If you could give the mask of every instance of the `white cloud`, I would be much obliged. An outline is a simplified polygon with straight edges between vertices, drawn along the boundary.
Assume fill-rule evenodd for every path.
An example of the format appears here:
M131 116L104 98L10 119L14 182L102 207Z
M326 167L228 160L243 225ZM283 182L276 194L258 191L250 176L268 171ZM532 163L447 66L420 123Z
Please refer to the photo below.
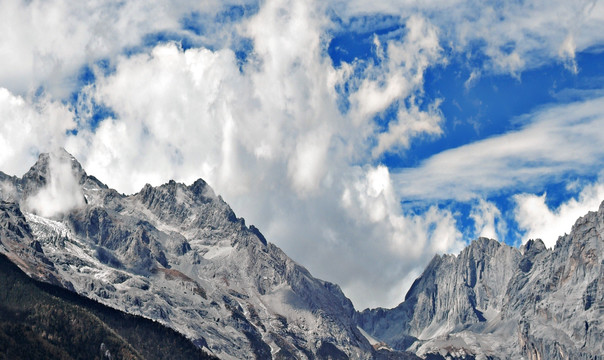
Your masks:
M61 145L65 140L67 131L76 127L73 115L66 106L47 97L33 98L26 98L12 94L9 90L0 87L0 168L4 173L21 175L35 162L40 151L48 151Z
M441 49L436 28L424 18L416 16L410 16L406 21L405 34L401 40L396 39L388 40L385 49L376 35L374 39L374 44L381 63L377 65L371 64L365 72L366 77L361 81L358 87L350 97L351 105L351 112L350 116L354 124L361 124L372 120L377 115L394 104L398 110L397 117L388 124L388 130L379 134L377 146L372 149L373 156L377 157L387 151L394 151L408 148L411 139L424 134L436 136L442 133L440 126L442 117L438 108L440 101L436 100L430 105L428 111L420 111L416 100L416 95L420 96L423 89L424 73L428 66L434 65L442 60Z
M289 160L288 173L292 181L294 188L299 192L303 192L313 191L318 188L320 180L325 176L327 164L325 162L330 141L329 134L326 130L319 127L315 133L310 133L298 142L293 157Z
M237 167L237 155L232 140L237 129L233 124L233 111L237 111L236 99L238 89L245 93L246 80L240 77L232 51L224 50L213 52L206 49L192 49L184 53L174 45L161 45L156 47L150 55L143 54L121 59L114 75L101 79L96 83L95 98L113 109L120 118L103 120L94 133L84 131L70 141L68 147L85 165L88 171L105 179L115 179L111 185L125 192L138 191L147 181L156 184L177 177L191 181L191 174L204 170L203 176L218 183L224 177L236 177L229 169Z
M5 201L12 202L16 202L19 198L17 190L13 183L9 181L4 181L0 182L0 200Z
M475 83L479 80L481 76L481 72L478 70L474 69L471 73L467 80L464 83L464 88L467 90L474 86Z
M227 48L232 41L237 24L211 24L213 15L231 5L254 3L254 1L182 1L168 6L164 1L135 0L126 2L113 0L86 2L63 0L21 2L16 0L8 0L0 3L0 70L0 84L14 93L22 95L43 85L54 95L64 97L74 90L78 68L101 59L113 59L126 49L138 46L146 35L164 31L189 37L196 41ZM527 2L496 4L479 1L435 1L418 3L414 1L331 1L320 6L333 8L341 17L363 14L389 14L410 16L411 21L407 25L411 32L418 30L430 19L429 27L436 31L444 42L463 52L474 52L476 44L483 47L479 49L491 59L485 65L488 70L517 73L557 58L573 69L575 53L602 44L604 31L604 5L594 1L535 0ZM294 27L305 22L286 18L280 21L291 21L290 31L281 38L293 41L266 43L267 47L280 46L283 54L299 50L300 39L305 36L305 29ZM196 34L181 29L181 19L195 12L208 15L204 28L210 33ZM388 103L388 97L404 89L401 83L392 82L381 91L385 97L374 101ZM302 2L291 6L305 6L309 9L306 18L314 16L316 5L307 6ZM261 3L261 10L270 11L273 2ZM261 27L269 33L271 23L263 23ZM434 39L422 36L425 46ZM407 56L418 56L422 52L406 52Z
M309 268L315 275L339 283L359 307L398 304L405 290L401 282L410 271L419 271L436 252L447 252L460 247L460 235L451 212L433 207L424 214L402 214L387 167L357 166L358 159L366 159L373 141L379 132L371 118L381 109L373 109L357 122L358 110L343 115L338 109L335 85L350 79L352 63L335 70L326 52L325 30L330 25L323 5L314 1L267 1L256 15L243 23L238 31L252 39L254 47L249 62L241 69L232 50L195 48L184 51L172 44L156 45L150 53L117 58L115 72L109 75L99 74L95 85L86 90L92 99L111 108L116 117L102 121L94 132L84 129L68 139L67 149L82 161L87 171L123 192L136 192L147 182L157 185L172 178L186 183L202 176L229 202L238 214L257 226L292 257ZM396 91L388 102L400 101L400 118L389 130L392 138L380 140L383 151L402 145L399 135L408 143L413 137L438 131L440 118L435 103L425 115L416 106L406 111L403 101L410 96L421 96L424 69L439 57L438 40L434 29L424 19L412 18L407 36L389 42L383 69L376 65L367 71L365 84L377 84L382 80L408 85L409 89ZM357 97L356 109L366 106L362 97ZM353 206L342 200L348 194Z
M483 199L479 199L470 212L470 218L475 222L475 237L486 237L492 239L504 240L505 239L502 235L506 234L507 227L504 220L502 219L500 211L494 203L487 201Z
M565 66L571 71L576 74L578 70L577 64L575 58L576 46L573 35L569 33L561 45L558 52L559 56L565 61Z
M23 207L27 210L45 217L54 217L68 212L75 208L83 206L85 202L81 188L72 169L72 159L61 150L59 151L54 151L50 153L48 166L49 176L47 184L36 193L26 199Z
M439 108L441 100L437 98L433 103L429 105L425 111L421 111L417 105L413 104L408 107L401 107L397 115L397 119L392 121L388 125L388 131L379 134L377 138L379 144L371 151L375 158L385 152L395 150L399 148L408 149L412 139L422 136L431 136L436 137L442 135L443 131L440 125L443 119L442 113Z
M466 201L491 193L514 188L534 189L548 181L558 179L569 172L580 174L592 174L594 164L604 162L604 97L574 103L545 107L520 119L524 124L519 130L479 141L434 155L416 168L404 169L393 175L395 186L401 198L429 200L442 199L452 199Z
M16 94L24 94L41 86L54 95L60 98L66 98L75 88L79 68L101 59L112 59L127 48L139 47L145 35L165 31L185 35L180 28L180 20L193 12L214 14L230 4L243 4L242 0L228 1L181 1L169 4L164 1L152 0L131 0L126 2L117 0L95 1L53 0L46 1L36 0L30 1L9 0L0 2L0 84ZM224 36L215 32L210 34L203 34L197 38L201 41L215 37L225 42L229 40ZM187 33L186 35L195 38L195 34Z
M401 301L410 283L407 277L409 273L418 273L435 253L445 253L459 251L463 245L454 217L448 210L443 210L433 206L421 214L402 213L387 167L381 165L376 167L351 168L344 180L339 203L332 195L314 204L305 204L309 212L316 212L321 216L313 217L313 222L319 229L330 228L337 234L336 241L321 246L321 251L326 253L325 258L314 255L311 261L321 276L336 276L341 279L345 290L361 308L365 306L395 306ZM323 262L327 259L338 259L337 265L333 262L318 267L312 262ZM371 292L366 286L371 283Z
M550 209L546 203L547 193L540 195L530 194L519 194L513 197L516 203L515 218L518 223L520 228L524 231L523 244L530 239L535 239L539 238L543 240L546 246L551 247L555 246L558 237L569 233L572 227L579 217L583 216L589 211L596 211L604 197L604 185L601 181L585 186L576 198L572 198L566 202L561 204L556 209Z
M443 40L459 52L473 54L478 50L488 58L484 65L484 70L519 75L522 70L536 67L556 59L565 63L572 69L575 53L604 43L604 4L591 0L568 1L564 0L534 0L518 2L503 2L448 0L423 2L411 1L376 1L370 2L361 0L345 1L336 0L331 3L341 13L350 16L378 13L383 14L417 14L429 18L434 25L439 28Z

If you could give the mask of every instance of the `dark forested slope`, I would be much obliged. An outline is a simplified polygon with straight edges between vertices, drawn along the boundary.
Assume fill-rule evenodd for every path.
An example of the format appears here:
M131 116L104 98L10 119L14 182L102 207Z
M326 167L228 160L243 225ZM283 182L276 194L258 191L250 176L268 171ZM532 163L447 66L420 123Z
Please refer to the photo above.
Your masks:
M30 278L2 254L0 254L0 359L188 359L209 359L213 358L194 346L190 341L176 332L156 322L136 316L126 314L98 303L56 286L38 282Z

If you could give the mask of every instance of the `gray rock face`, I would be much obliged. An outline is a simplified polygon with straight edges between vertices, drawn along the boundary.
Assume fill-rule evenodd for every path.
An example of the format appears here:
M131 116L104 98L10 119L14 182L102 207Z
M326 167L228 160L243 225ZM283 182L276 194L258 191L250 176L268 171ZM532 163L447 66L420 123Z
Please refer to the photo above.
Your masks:
M10 260L17 264L24 272L38 280L65 287L73 291L73 286L69 281L60 278L54 265L48 258L44 252L41 243L33 236L31 228L27 222L26 218L20 210L18 205L10 202L0 201L0 252L6 254Z
M362 359L371 358L372 348L356 327L353 319L355 310L338 286L316 279L305 269L290 259L276 246L267 242L256 227L248 227L202 179L189 186L172 181L159 187L145 186L138 194L127 196L117 193L86 173L73 157L62 151L53 155L42 154L38 162L21 179L5 176L0 179L14 193L0 192L1 198L14 201L1 203L0 214L9 214L9 222L0 223L2 233L0 251L9 255L16 263L27 266L30 274L69 287L81 294L124 311L157 320L184 334L200 346L225 359L318 358L322 357ZM58 160L70 167L74 182L85 199L70 208L46 217L20 209L31 205L31 198L48 186L53 171L50 161ZM42 272L40 263L48 267Z
M570 234L560 237L553 251L533 251L525 249L524 258L531 258L532 267L517 272L510 282L507 294L509 300L505 310L505 317L518 319L518 344L521 349L521 353L531 359L604 359L604 272L604 202L597 212L591 212L577 220Z
M366 310L356 315L360 327L377 339L384 341L395 349L407 349L422 357L445 358L508 359L513 358L536 359L604 359L604 246L604 202L598 212L591 212L577 221L570 234L560 237L554 250L547 250L541 240L531 240L518 250L496 241L482 238L473 242L457 256L436 256L410 289L403 303L393 309Z
M521 255L518 250L504 245L494 240L482 238L473 242L457 256L449 255L435 256L420 278L416 280L405 297L405 301L395 308L390 310L381 309L367 310L357 315L359 326L373 336L399 349L406 348L416 341L430 339L461 330L469 326L482 324L498 316L502 308L507 283L512 276Z

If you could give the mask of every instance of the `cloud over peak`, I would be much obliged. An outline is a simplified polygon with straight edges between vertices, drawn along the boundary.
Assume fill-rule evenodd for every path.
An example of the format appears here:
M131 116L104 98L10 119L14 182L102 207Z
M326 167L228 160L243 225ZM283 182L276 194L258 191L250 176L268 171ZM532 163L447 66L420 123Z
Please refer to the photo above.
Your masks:
M77 177L73 169L73 163L74 159L62 149L48 153L48 162L46 170L47 172L46 184L37 190L38 191L25 199L24 204L25 209L41 216L50 218L68 213L68 212L85 204L85 199Z

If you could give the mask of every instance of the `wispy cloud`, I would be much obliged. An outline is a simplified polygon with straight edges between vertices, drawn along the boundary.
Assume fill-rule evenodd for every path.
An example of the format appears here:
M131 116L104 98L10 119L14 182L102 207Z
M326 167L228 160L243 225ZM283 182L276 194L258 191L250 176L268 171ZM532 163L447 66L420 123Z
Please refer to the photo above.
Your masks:
M430 19L441 31L442 40L459 52L471 55L478 52L487 56L488 60L481 65L488 72L520 74L523 70L536 67L555 59L565 63L573 70L575 53L592 47L601 45L604 39L604 5L596 1L535 0L518 2L507 2L448 0L423 2L411 1L383 1L375 2L359 0L347 1L334 0L333 4L342 13L351 16L374 13L391 14L420 14Z
M474 221L475 229L475 237L485 237L493 239L504 240L507 232L507 226L502 216L501 212L493 202L489 202L483 199L478 199L477 203L471 208L470 217Z
M567 104L550 106L539 110L522 118L518 129L501 135L479 141L434 155L416 168L403 169L393 175L396 188L401 198L410 200L417 199L427 200L450 199L465 201L513 188L534 191L548 181L559 179L571 172L578 174L592 173L594 164L602 163L604 159L604 97Z

